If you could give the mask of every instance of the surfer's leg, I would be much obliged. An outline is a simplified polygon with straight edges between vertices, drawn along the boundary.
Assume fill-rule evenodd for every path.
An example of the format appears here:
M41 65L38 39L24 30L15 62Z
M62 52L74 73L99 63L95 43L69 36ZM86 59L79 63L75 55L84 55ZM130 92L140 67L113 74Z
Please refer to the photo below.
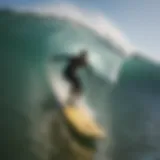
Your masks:
M75 106L73 105L76 105L76 103L80 96L80 91L79 87L80 89L80 84L77 77L73 75L68 75L67 79L70 84L71 87L69 92L69 96L67 102L67 104Z
M80 84L79 78L71 73L67 72L65 72L64 75L65 78L69 83L71 87L70 88L68 99L66 103L70 105L75 105L75 102L78 101L79 97L80 99L81 91L81 87L82 89L81 84L81 82Z
M65 80L68 81L69 85L70 83L70 87L67 100L66 99L66 104L70 105L74 105L75 98L74 95L75 97L74 86L73 88L74 84L73 86L74 82L74 76L72 74L68 72L64 72L63 77L64 75Z
M72 95L74 103L78 102L79 98L80 100L81 92L81 84L78 77L75 77L71 80L73 80L72 83L71 95Z

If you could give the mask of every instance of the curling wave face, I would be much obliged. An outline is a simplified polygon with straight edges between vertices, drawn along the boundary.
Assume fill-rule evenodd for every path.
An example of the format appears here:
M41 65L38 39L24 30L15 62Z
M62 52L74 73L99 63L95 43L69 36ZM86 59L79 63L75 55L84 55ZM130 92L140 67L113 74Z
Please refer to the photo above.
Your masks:
M155 75L160 75L155 66L145 61L135 59L125 63L130 65L124 66L120 71L120 67L124 60L124 57L120 50L112 46L111 42L105 40L87 28L80 26L76 23L56 18L48 17L41 17L36 15L16 13L9 11L1 11L0 17L1 29L0 44L1 42L0 52L2 57L0 62L2 73L0 82L2 90L1 103L3 125L5 134L2 133L1 140L6 145L1 145L2 149L7 151L4 159L35 159L60 159L76 159L81 158L86 159L91 159L93 155L95 156L92 151L88 151L82 143L78 142L68 129L59 111L59 104L55 96L49 80L49 73L54 73L53 78L57 76L65 64L55 63L50 63L50 57L56 54L60 54L65 52L74 53L82 48L89 48L90 58L92 73L88 74L84 71L80 72L85 89L84 95L92 112L109 133L109 140L97 143L97 153L95 159L106 159L107 142L112 140L112 151L110 155L114 159L120 158L117 154L127 160L127 156L124 152L127 145L130 151L134 150L139 153L144 147L151 156L155 156L154 148L159 146L154 137L154 143L149 142L142 139L143 145L136 149L131 147L132 143L137 146L138 133L141 133L141 137L153 138L154 133L147 131L146 119L145 116L150 115L152 120L150 123L154 120L153 116L158 109L153 102L153 96L149 96L152 90L146 90L144 95L145 88L151 84L152 80L155 79ZM140 83L131 76L138 74L141 80L141 75L145 75L144 77L149 80L145 83ZM130 132L128 127L135 125L134 121L138 118L136 113L139 113L139 125ZM130 87L134 84L139 84L138 89L139 92L138 97L133 87ZM140 159L148 153L144 151L139 154L133 154ZM150 70L153 79L147 78L146 77L147 70ZM154 86L154 98L159 96L158 90ZM119 148L123 142L123 148L119 155ZM138 64L138 68L141 72L137 72L135 64ZM148 110L144 112L143 107L147 105ZM151 116L149 110L151 105L153 109ZM127 143L123 140L128 136ZM120 74L120 78L117 79L117 74ZM143 99L149 97L147 102ZM128 116L123 116L126 111ZM157 99L156 104L160 104ZM48 65L50 69L48 73L48 71ZM13 25L9 28L7 27Z

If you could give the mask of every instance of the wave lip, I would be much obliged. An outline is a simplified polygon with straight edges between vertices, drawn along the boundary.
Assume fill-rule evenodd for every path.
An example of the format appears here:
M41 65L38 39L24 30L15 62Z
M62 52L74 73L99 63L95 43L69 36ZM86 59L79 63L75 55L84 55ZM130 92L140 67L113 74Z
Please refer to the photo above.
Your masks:
M135 49L135 47L131 44L126 36L120 30L119 28L112 24L114 23L101 13L99 12L88 11L84 9L82 9L72 4L62 3L58 3L60 4L47 4L28 6L22 6L16 7L16 11L37 13L42 16L56 16L56 17L68 19L73 20L95 31L101 36L110 41L115 45L115 47L119 48L123 50L127 53L129 53Z

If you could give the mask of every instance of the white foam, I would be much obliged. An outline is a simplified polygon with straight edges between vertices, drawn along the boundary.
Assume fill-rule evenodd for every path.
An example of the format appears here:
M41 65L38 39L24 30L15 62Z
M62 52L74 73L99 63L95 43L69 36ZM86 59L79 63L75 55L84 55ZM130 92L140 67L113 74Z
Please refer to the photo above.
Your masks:
M56 16L62 18L68 18L72 20L76 21L81 24L94 30L102 36L108 40L109 40L116 46L118 46L124 50L128 53L134 50L134 48L126 37L120 30L120 29L111 23L111 20L110 20L103 15L102 13L98 12L89 11L84 9L80 9L80 8L76 6L71 4L67 4L63 3L64 4L59 3L61 4L42 4L29 6L25 6L17 7L19 11L34 12L39 14L42 16Z

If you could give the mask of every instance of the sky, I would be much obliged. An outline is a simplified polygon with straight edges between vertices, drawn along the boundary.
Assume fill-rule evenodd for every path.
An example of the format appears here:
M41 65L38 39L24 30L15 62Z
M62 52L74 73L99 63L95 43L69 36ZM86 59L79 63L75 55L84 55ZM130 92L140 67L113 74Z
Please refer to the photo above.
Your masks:
M132 44L138 48L143 51L148 55L156 59L160 59L160 20L160 0L66 0L68 1L60 0L45 0L46 5L47 4L59 2L64 3L68 3L76 5L82 8L98 11L109 17L116 26L126 35ZM24 5L22 6L28 5L44 3L44 0L1 0L0 2L0 6L9 6Z

